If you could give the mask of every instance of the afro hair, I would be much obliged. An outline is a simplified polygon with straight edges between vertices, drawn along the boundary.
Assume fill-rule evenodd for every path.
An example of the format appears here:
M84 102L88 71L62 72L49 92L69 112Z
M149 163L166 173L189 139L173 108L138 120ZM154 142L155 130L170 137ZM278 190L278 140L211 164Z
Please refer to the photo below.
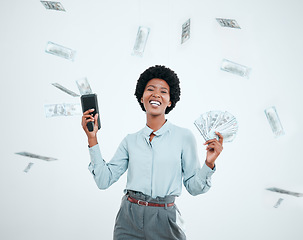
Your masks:
M145 70L140 76L137 82L137 83L136 87L134 96L135 95L143 111L146 111L144 107L143 103L141 103L141 99L143 95L146 86L148 82L152 79L157 78L166 81L170 88L170 96L171 106L166 108L165 113L166 114L167 114L174 108L176 104L180 99L180 82L178 77L175 72L168 68L164 66L159 65L155 65Z

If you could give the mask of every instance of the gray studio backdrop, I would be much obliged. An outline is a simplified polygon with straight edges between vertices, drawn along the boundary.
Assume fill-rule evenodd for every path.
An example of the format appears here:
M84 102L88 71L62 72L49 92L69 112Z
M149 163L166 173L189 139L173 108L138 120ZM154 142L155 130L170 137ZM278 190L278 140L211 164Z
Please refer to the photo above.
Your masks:
M235 115L239 123L239 131L235 141L224 144L224 149L217 161L217 170L213 177L212 188L208 193L194 197L184 190L177 203L185 220L188 239L193 240L206 239L210 240L231 239L236 240L303 239L303 198L280 194L264 190L269 187L277 187L297 192L303 192L302 125L303 110L302 105L303 67L302 0L280 1L247 1L155 0L151 1L135 0L88 1L70 0L61 0L66 12L47 10L38 0L15 1L2 0L0 10L1 116L0 120L1 144L0 179L0 240L54 240L111 239L115 217L118 210L126 180L126 175L106 191L98 190L88 170L89 156L86 137L80 125L81 116L45 118L44 104L65 103L80 103L79 98L70 96L55 88L51 83L57 82L79 94L75 81L86 76L94 92L98 94L102 126L98 136L104 158L109 161L123 137L144 127L145 116L133 95L137 78L143 70L155 64L163 64L175 70L181 81L182 99L167 117L174 124L191 129L197 141L201 163L205 160L204 140L192 122L202 113L211 110L226 110ZM251 77L247 79L220 70L221 59L227 59L252 68ZM74 62L44 52L48 40L78 51ZM139 25L150 27L150 33L143 57L131 56ZM275 138L263 110L275 105L286 135ZM14 153L26 151L59 159L51 162L23 157ZM191 38L181 46L181 25L191 18ZM229 18L237 21L241 29L224 28L219 25L215 18ZM27 174L23 171L29 162L35 163ZM273 208L280 197L284 199L278 208Z

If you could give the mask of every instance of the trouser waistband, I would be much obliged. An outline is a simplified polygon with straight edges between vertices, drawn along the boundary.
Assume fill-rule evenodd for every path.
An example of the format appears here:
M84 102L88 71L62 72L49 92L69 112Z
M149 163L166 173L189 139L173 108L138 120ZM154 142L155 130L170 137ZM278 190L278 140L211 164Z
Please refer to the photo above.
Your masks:
M175 199L175 196L169 196L153 198L151 196L141 193L143 192L138 192L130 190L128 190L126 194L128 196L137 200L138 200L151 203L161 204L174 203Z

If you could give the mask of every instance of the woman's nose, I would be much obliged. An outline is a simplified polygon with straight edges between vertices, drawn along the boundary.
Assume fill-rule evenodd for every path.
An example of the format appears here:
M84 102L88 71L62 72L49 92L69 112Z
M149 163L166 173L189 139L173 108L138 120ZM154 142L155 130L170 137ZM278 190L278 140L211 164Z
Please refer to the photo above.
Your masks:
M160 97L160 95L156 90L154 93L153 91L153 96L156 97Z

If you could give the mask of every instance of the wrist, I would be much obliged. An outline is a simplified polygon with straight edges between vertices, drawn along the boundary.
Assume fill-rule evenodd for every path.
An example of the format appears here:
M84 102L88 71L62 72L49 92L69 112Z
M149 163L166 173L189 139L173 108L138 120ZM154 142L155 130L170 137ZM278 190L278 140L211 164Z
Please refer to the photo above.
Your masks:
M98 144L97 138L95 137L89 137L88 139L88 143L89 147L92 147Z
M208 162L207 160L205 160L205 164L210 168L213 169L215 166L216 165L212 162Z

